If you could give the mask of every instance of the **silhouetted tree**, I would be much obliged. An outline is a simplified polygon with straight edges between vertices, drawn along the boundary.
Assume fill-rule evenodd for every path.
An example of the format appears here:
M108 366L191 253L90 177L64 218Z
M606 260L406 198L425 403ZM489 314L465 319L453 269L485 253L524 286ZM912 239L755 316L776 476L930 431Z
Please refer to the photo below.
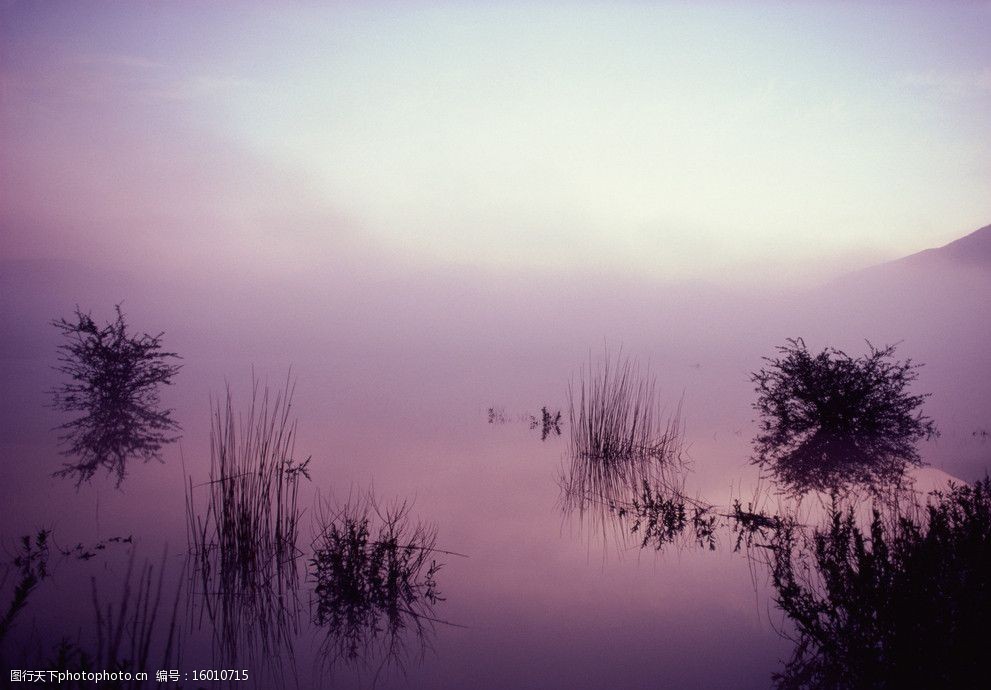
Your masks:
M791 522L779 529L773 548L772 571L777 603L796 626L796 648L784 672L774 677L779 688L951 688L974 687L987 676L986 657L991 640L991 480L986 479L971 486L954 487L947 493L935 493L918 519L903 512L886 519L875 509L867 534L858 524L851 509L843 510L833 501L827 527L806 536Z
M811 489L830 492L854 484L878 486L902 479L907 466L923 464L914 443L937 434L933 421L917 410L929 394L914 395L908 389L917 376L918 364L893 359L894 345L879 349L868 343L869 353L855 358L831 347L812 355L801 338L788 340L788 344L778 348L780 356L766 359L767 366L752 375L758 397L754 405L761 417L760 432L754 442L756 464L769 468L776 479L796 494Z
M161 335L130 335L123 313L117 305L115 320L100 328L88 314L76 309L73 320L61 319L52 322L69 341L59 347L61 364L56 369L70 378L53 391L54 407L67 412L82 412L80 416L60 426L65 455L77 458L77 462L67 463L55 476L75 476L78 484L91 478L101 467L116 475L118 487L123 480L129 458L160 459L161 446L177 439L180 427L172 417L172 409L160 409L159 386L170 384L181 367L173 362L179 355L162 350Z

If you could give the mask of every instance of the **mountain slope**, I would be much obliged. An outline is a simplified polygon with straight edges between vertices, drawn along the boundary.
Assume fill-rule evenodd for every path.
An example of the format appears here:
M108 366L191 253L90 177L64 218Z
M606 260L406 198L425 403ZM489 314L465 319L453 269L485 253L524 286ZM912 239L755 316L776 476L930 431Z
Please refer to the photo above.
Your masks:
M812 337L813 342L848 348L853 352L863 351L865 339L877 345L898 343L898 356L926 365L919 372L918 391L932 393L924 408L935 419L944 436L927 445L923 454L935 465L965 479L976 479L991 471L991 443L980 433L991 430L991 357L987 356L991 332L991 224L943 246L844 275L814 293L803 308L794 310L801 325L794 332Z
M940 247L927 249L889 262L869 267L840 278L840 281L853 277L864 276L886 272L921 269L983 268L991 270L991 225L987 225L967 235Z

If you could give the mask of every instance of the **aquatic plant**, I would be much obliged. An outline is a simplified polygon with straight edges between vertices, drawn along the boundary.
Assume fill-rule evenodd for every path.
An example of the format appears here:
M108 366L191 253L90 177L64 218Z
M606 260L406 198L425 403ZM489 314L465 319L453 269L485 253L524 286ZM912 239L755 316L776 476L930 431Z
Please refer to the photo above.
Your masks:
M683 543L683 538L689 537L698 546L714 552L717 544L717 531L728 524L734 526L737 515L723 512L716 506L698 498L691 498L684 493L683 486L657 485L644 481L639 494L635 496L626 504L613 511L621 522L626 518L629 534L639 536L641 549L650 547L660 551L668 544Z
M953 486L946 492L934 492L925 506L914 505L892 514L890 504L875 507L869 527L861 528L852 508L842 508L834 496L825 527L807 533L790 524L779 529L773 543L772 573L777 603L794 626L795 650L785 669L774 677L779 688L970 687L985 674L985 658L991 639L988 621L991 617L991 480L986 478L972 485Z
M895 347L876 348L868 342L869 353L858 358L829 347L814 355L800 337L778 348L779 357L765 358L767 365L752 376L758 396L753 408L761 415L760 432L754 440L754 463L766 468L786 490L798 494L811 490L827 492L847 489L852 485L880 487L901 481L908 466L923 464L915 443L938 434L933 421L918 410L929 394L911 394L908 389L918 376L919 365L893 359Z
M21 538L20 551L13 561L13 566L17 573L17 580L11 596L11 601L0 620L0 642L3 641L18 615L26 606L31 595L41 582L47 578L50 572L49 567L50 550L49 545L51 530L43 529L33 536L25 535ZM6 582L8 576L6 572L2 582L0 580L0 589Z
M682 534L688 522L685 502L680 495L666 496L658 495L650 484L645 481L640 495L632 499L632 511L635 519L630 531L642 535L641 548L653 543L659 548Z
M51 322L69 340L59 347L59 365L55 368L70 379L52 391L54 407L62 411L83 414L60 426L63 455L77 458L54 475L61 477L75 477L77 486L92 478L101 467L115 476L118 487L124 481L128 459L139 458L144 461L161 460L161 447L178 439L179 424L172 417L172 410L160 407L159 388L170 384L181 367L173 362L179 355L163 350L161 335L130 334L122 309L117 304L115 320L101 327L86 313L77 308L73 320L61 319Z
M309 458L299 463L294 457L295 421L290 419L293 389L288 379L284 388L272 399L267 386L260 395L257 381L253 383L251 403L247 415L238 419L229 386L223 404L217 403L212 412L210 479L206 484L208 499L205 513L200 515L193 495L197 487L189 477L187 493L187 521L191 549L204 563L216 561L217 567L240 586L250 586L272 575L299 555L296 544L302 511L298 505L299 481L303 478L309 479Z
M645 545L680 530L675 529L685 508L684 483L688 463L683 450L683 430L679 408L664 422L655 395L656 381L632 360L619 358L615 362L607 356L597 362L590 361L569 386L569 415L571 435L568 458L561 477L562 507L566 514L577 514L580 520L590 519L595 527L605 532L613 522L621 540L636 532Z
M285 647L296 620L299 556L297 542L303 509L299 505L300 480L309 479L309 458L298 462L293 455L297 421L291 418L293 388L288 377L284 388L273 397L267 387L261 392L257 381L253 382L251 402L246 416L236 415L230 387L212 410L210 481L196 486L189 477L186 494L188 539L194 580L200 586L189 591L199 599L193 608L210 619L227 660L236 659L240 650L267 655L275 649ZM206 501L197 500L196 489L206 488Z
M134 570L135 556L133 551L124 578L119 589L119 599L115 602L101 601L97 579L91 577L91 591L94 610L94 632L95 647L64 637L55 649L54 657L41 665L55 671L84 672L127 672L133 675L131 680L106 680L99 683L99 687L133 690L138 688L158 686L153 672L147 682L135 677L136 672L147 672L153 669L173 669L179 666L180 629L177 621L182 587L180 578L172 602L163 599L165 588L166 553L164 553L156 576L155 567L146 560L136 574ZM70 678L61 684L66 687L90 688L94 686L91 680Z
M0 590L4 590L12 572L17 574L10 597L10 602L0 619L0 644L4 640L19 615L27 606L31 597L42 583L53 575L60 562L66 560L89 561L112 545L124 545L133 543L133 537L110 537L91 544L85 545L81 542L71 547L59 547L55 541L53 529L41 529L33 535L24 535L20 538L18 551L0 579Z
M740 499L735 499L730 513L726 516L733 532L736 537L734 551L739 551L745 547L748 551L756 544L765 548L771 540L777 536L780 530L787 528L792 528L797 524L792 516L770 513L763 509L757 509L751 501L745 509Z
M390 664L402 668L407 655L425 653L435 623L445 623L434 615L434 607L443 600L438 588L437 576L443 565L436 560L439 554L460 555L438 549L436 527L411 519L411 504L402 500L382 509L370 492L360 496L351 495L342 505L323 504L317 519L317 533L312 544L309 577L313 584L312 619L327 632L322 647L325 662L331 667L338 662L357 667L378 661L376 674Z
M194 558L189 564L186 603L189 622L194 629L207 629L212 635L213 650L216 661L227 663L247 663L260 678L265 673L282 682L296 672L294 640L300 629L301 604L298 594L298 578L287 572L276 575L277 581L270 586L260 580L244 587L236 575L212 564L204 568L201 560Z
M505 410L501 407L489 407L487 411L488 423L491 424L503 424L507 422Z
M578 381L569 383L568 393L572 456L593 460L605 465L621 465L652 458L667 459L670 450L667 430L659 422L659 410L656 399L656 380L647 372L642 372L636 362L628 358L618 357L614 363L607 353L597 364L590 359L587 369L580 370Z

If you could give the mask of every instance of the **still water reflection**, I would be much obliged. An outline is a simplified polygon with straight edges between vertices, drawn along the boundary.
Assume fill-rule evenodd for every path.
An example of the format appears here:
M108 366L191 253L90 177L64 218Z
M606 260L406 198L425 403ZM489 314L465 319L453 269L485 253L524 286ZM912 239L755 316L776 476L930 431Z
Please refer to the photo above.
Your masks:
M682 406L665 414L655 377L632 358L593 357L575 374L524 372L533 392L489 408L472 384L436 390L398 375L402 361L365 370L364 391L342 405L334 364L316 359L299 366L300 401L291 380L269 389L261 367L246 396L229 386L212 407L206 405L228 368L187 353L184 374L192 382L172 403L187 430L183 446L163 464L136 468L117 491L93 481L73 493L59 495L43 472L16 474L21 490L54 492L8 521L7 528L33 535L14 547L3 584L6 602L0 628L5 663L17 668L105 668L180 671L184 688L204 685L189 675L194 669L248 669L247 687L656 687L660 686L765 687L792 645L776 632L792 624L772 607L796 590L784 564L815 556L820 512L800 502L771 504L772 492L749 472L747 440L726 431L742 427L738 419L711 432L690 434ZM21 446L23 457L42 469L50 458L52 440L41 433ZM539 415L507 415L563 387L568 419L551 403ZM80 547L52 547L61 538ZM699 424L716 423L702 410ZM164 547L162 559L145 560Z

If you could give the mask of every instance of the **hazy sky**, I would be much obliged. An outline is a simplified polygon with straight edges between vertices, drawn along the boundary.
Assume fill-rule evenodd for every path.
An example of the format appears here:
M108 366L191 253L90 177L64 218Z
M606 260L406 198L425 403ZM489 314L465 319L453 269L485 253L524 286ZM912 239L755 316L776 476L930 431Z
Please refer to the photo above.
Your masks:
M855 266L939 245L991 221L991 3L724 3L362 3L346 4L42 3L3 3L0 12L0 226L3 256L202 266L204 257L221 254L234 265L264 267L390 260L425 268L451 262L497 270L507 266L573 271L592 266L654 277L801 276L846 265Z

